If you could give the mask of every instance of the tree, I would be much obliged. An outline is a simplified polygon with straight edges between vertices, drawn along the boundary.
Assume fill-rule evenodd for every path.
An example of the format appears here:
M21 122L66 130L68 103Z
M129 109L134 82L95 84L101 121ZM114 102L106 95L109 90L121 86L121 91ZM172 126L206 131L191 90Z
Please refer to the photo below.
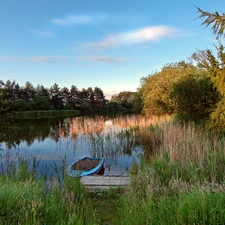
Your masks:
M35 91L33 86L28 80L25 84L24 89L23 87L22 93L23 99L30 102L34 100L35 96Z
M14 97L14 93L15 81L11 82L10 80L7 80L6 83L3 83L2 81L2 92L3 98L8 100L12 100L16 99Z
M141 94L140 96L139 92L135 92L132 100L132 107L131 112L135 114L140 114L143 108L143 103L141 98Z
M171 97L172 85L185 75L194 73L196 68L193 64L182 61L181 62L168 64L163 67L161 71L157 71L141 79L141 86L138 92L143 102L143 106L142 113L147 116L150 116L154 115L159 116L167 114L172 114L175 110L175 103Z
M105 97L102 90L98 87L95 87L93 93L94 101L93 106L97 108L103 107L105 103Z
M74 85L72 85L70 89L70 94L69 103L68 103L71 108L76 109L78 108L79 104L79 93L78 88Z
M55 109L63 109L63 103L61 94L60 90L60 86L59 88L58 84L54 83L55 84L51 87L50 88L49 90L50 94L50 100Z
M63 87L61 90L61 94L63 103L63 108L68 109L69 107L69 102L70 96L69 89L67 87Z
M173 84L172 93L171 91L171 96L174 100L175 104L175 113L183 118L189 120L200 121L203 119L209 119L209 115L213 112L217 103L219 100L219 93L215 89L207 71L201 69L194 74L190 74L182 78L177 82Z
M24 99L20 98L14 100L13 101L11 100L8 101L8 104L10 111L28 111L32 109L32 106L30 102Z
M13 122L10 116L9 117L9 113L8 100L3 98L3 93L2 88L4 84L0 79L0 143L5 140L6 137L11 134L11 135L15 132L16 128L14 124L11 122Z
M111 101L117 102L118 103L122 105L122 107L131 112L134 106L134 104L135 96L136 92L127 91L123 91L119 93L114 95L111 97Z
M210 72L210 78L213 82L214 86L221 96L220 100L217 105L216 109L212 112L211 117L212 126L217 129L221 131L221 130L225 130L225 112L224 114L225 106L225 56L224 47L219 39L225 33L225 14L220 15L218 12L213 13L205 12L198 8L198 12L201 12L200 18L206 18L202 24L208 26L213 23L212 29L213 33L217 35L218 45L219 46L215 46L217 51L217 57L215 57L209 49L203 51L199 51L192 56L198 63L201 67Z
M53 110L54 108L52 104L44 94L43 92L39 92L36 97L32 102L32 108L35 110Z
M217 35L217 38L221 37L224 33L225 29L225 16L224 12L221 16L218 12L213 13L207 12L206 12L202 10L198 7L197 6L198 11L201 15L200 14L199 18L205 18L205 19L202 23L202 25L206 25L207 27L212 24L212 29L214 34Z

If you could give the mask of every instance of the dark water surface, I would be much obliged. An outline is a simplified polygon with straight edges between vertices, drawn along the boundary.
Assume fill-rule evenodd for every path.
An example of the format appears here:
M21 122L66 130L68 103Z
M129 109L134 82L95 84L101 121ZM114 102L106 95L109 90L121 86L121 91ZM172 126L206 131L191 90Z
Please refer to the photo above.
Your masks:
M103 118L73 117L68 118L63 118L27 119L15 121L15 125L19 128L16 134L6 137L6 141L0 144L0 156L1 168L2 170L7 167L10 163L16 161L20 157L26 159L30 159L34 156L41 160L40 161L38 168L39 173L43 173L52 174L58 168L62 168L62 161L66 162L67 165L85 156L98 157L105 157L105 171L104 175L128 175L134 161L138 162L139 156L142 152L142 148L138 146L135 134L125 127L115 123L111 120L107 120Z

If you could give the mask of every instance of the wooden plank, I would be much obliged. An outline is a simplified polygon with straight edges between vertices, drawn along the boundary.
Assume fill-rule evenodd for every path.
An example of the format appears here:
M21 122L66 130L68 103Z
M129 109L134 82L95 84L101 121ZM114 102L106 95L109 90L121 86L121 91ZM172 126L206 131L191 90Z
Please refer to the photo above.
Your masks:
M129 185L130 181L130 177L128 176L85 176L81 178L81 183L85 186L86 186L88 190L92 191L109 189L113 188L114 189L124 188Z

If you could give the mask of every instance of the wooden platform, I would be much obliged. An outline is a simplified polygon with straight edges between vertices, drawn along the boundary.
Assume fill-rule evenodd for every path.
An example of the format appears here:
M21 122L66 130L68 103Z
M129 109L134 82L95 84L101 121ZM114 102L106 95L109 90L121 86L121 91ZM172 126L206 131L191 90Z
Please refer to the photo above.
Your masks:
M130 177L128 176L101 176L98 175L94 176L83 176L81 179L81 183L90 191L99 191L109 189L120 189L124 188L128 186L130 182Z

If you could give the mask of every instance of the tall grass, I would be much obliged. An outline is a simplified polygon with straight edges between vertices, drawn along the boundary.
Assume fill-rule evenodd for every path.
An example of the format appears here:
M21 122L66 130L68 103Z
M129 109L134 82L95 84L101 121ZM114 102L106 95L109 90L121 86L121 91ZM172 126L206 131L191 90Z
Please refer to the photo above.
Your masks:
M121 220L120 224L225 224L225 210L224 206L225 202L225 173L225 138L209 132L207 130L196 128L194 124L178 124L172 121L150 126L139 134L143 135L145 140L149 142L151 151L155 153L154 157L149 161L143 157L142 164L134 169L133 173L132 181L128 191L122 200L121 215Z
M139 224L191 224L225 224L225 174L225 138L216 134L212 134L208 130L197 127L193 123L180 124L173 121L170 117L149 119L132 116L111 119L112 124L120 126L120 130L116 132L115 138L111 137L112 128L108 133L102 132L106 125L104 117L93 118L77 118L71 120L70 134L87 133L92 137L93 144L99 153L103 150L108 154L115 150L120 150L124 146L129 149L137 144L143 147L144 154L139 165L135 165L130 173L132 177L131 183L124 195L120 199L116 199L117 208L114 204L112 210L119 210L118 221L111 221L112 224L122 224L126 225ZM33 166L22 160L16 164L12 164L12 172L0 176L1 191L0 196L0 224L102 224L96 216L93 206L98 208L98 205L93 203L78 179L73 179L63 175L65 171L64 168L58 169L57 164L52 165L56 175L48 180L42 178L36 179L34 171L37 160ZM108 207L113 198L106 202L102 207ZM65 167L65 160L61 166ZM111 223L107 215L108 224Z
M10 174L5 173L0 176L0 183L1 187L0 196L0 224L79 224L96 224L96 219L89 200L86 196L86 192L78 179L71 179L65 175L62 187L61 182L57 177L52 177L48 180L44 179L44 177L38 178L34 176L35 172L33 171L34 166L28 169L28 161L20 159L16 167L13 166L12 171Z

